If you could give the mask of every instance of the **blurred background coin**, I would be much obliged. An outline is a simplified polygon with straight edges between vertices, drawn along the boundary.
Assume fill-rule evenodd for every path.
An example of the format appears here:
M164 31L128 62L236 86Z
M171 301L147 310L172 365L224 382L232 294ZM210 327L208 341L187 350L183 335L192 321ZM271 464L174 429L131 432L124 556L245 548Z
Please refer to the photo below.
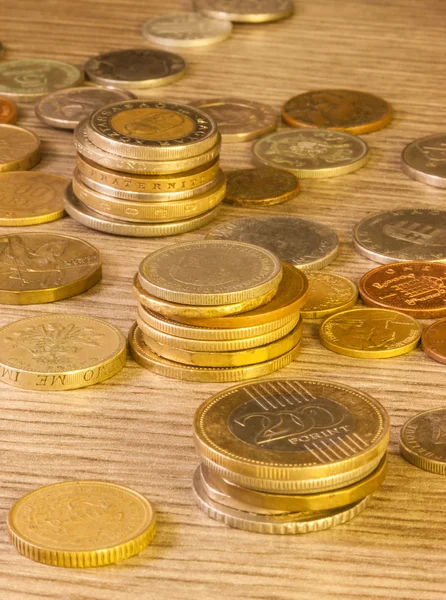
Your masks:
M194 0L194 8L209 17L236 22L255 23L274 21L286 18L292 15L294 11L294 4L292 0L243 0L241 3L240 0Z
M6 98L0 98L0 124L13 124L17 121L18 115L18 108L16 104L10 100Z
M168 15L149 20L144 23L142 30L143 37L150 42L161 45L182 47L187 48L208 45L220 42L228 38L232 32L232 25L230 22L209 18L200 13L194 12Z
M8 171L21 171L30 169L40 162L40 140L35 134L28 130L14 125L1 124L0 127L0 173Z

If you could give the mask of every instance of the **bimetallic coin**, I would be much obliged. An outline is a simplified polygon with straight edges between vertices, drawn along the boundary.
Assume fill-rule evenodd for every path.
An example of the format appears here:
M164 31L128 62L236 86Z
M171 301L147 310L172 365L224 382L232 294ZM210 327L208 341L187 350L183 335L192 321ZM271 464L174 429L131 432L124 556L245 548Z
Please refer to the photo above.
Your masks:
M428 136L414 141L406 146L402 154L402 170L410 177L416 180L429 185L442 188L446 188L446 133Z
M282 131L266 136L254 143L252 150L255 158L263 164L291 171L299 178L325 178L338 176L353 172L365 165L369 157L369 149L366 143L360 138L345 132L332 131L321 129L309 130Z
M328 265L336 258L339 247L338 237L334 231L322 224L292 216L275 216L241 218L233 221L225 222L211 229L205 238L212 240L231 240L253 244L268 249L279 257L282 261L304 270L320 269Z
M237 22L260 23L264 22L275 21L289 17L294 13L294 4L292 0L243 0L243 3L238 0L194 0L194 9L211 18Z
M292 173L270 167L261 167L261 168L237 170L227 173L227 184L226 195L224 200L226 203L249 207L264 206L270 206L286 202L295 198L299 192L299 184L298 180Z
M232 26L230 22L213 19L207 17L202 14L195 12L187 12L183 13L163 16L147 21L143 24L142 33L143 37L150 42L162 45L182 47L187 48L208 45L220 42L228 38L232 32Z
M266 104L237 98L215 98L211 99L191 102L191 105L196 107L214 119L222 136L223 141L228 142L241 142L253 139L274 131L277 127L277 116L274 110Z
M144 48L119 50L101 54L88 60L85 66L86 74L90 80L99 85L132 90L143 89L167 85L176 81L184 75L186 67L186 63L180 56L166 51Z
M338 89L327 89L307 92L294 97L286 102L282 110L282 117L287 124L296 127L305 127L340 130L355 134L363 134L381 129L391 122L393 115L392 106L385 100L372 94L358 91Z
M71 481L45 486L25 495L14 504L8 515L8 527L12 541L18 552L37 562L62 567L97 567L117 562L130 557L140 552L152 541L156 529L154 508L145 497L129 488L112 483L92 480Z
M346 278L336 274L322 271L308 273L309 287L309 295L308 299L301 310L302 317L306 319L319 319L348 309L352 307L356 304L358 297L358 291L356 286L353 282Z
M425 329L422 336L422 344L424 352L433 359L441 363L446 364L446 319L442 319L435 322Z
M102 274L102 263L98 250L86 242L77 238L58 234L26 232L0 236L0 304L38 304L56 301L82 293L100 281Z
M441 475L446 475L446 408L439 408L419 413L407 421L402 428L400 436L400 451L404 458L419 468Z
M18 108L16 104L10 100L6 98L0 98L0 124L13 124L17 121L18 117Z
M1 124L0 127L0 173L10 171L20 171L30 169L40 162L40 140L35 134L26 129L12 125Z

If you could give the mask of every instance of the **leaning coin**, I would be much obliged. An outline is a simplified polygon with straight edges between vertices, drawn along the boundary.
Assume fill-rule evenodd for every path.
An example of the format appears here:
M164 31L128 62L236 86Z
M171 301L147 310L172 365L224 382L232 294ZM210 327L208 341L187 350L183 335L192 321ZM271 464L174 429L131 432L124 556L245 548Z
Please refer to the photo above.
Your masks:
M358 297L358 291L356 286L353 282L346 278L336 274L323 271L316 271L307 274L309 282L309 296L307 301L301 309L301 314L304 319L317 319L329 316L336 313L347 310L356 304Z
M325 178L338 176L353 172L365 165L369 157L369 147L361 138L345 132L320 129L308 130L282 131L266 136L254 143L252 150L255 158L263 164L291 171L299 178Z
M232 26L230 22L212 19L196 12L183 13L163 16L147 21L143 24L142 33L143 37L150 42L162 45L182 47L187 48L208 45L223 41L231 35L232 31Z
M416 180L429 185L442 188L446 188L446 133L428 136L414 141L405 147L402 154L402 170L410 177Z
M18 108L16 104L10 100L6 98L0 98L0 124L13 124L17 121L18 117Z
M227 184L226 195L224 200L226 203L249 207L264 206L271 206L277 204L286 202L295 198L299 192L299 183L297 178L291 173L283 170L270 167L261 167L259 168L238 170L227 173Z
M30 169L40 162L40 140L35 134L28 130L14 125L1 124L0 127L0 173L10 171L20 171Z
M407 421L401 430L400 439L400 451L404 458L419 468L441 475L446 475L446 408L438 408L419 413Z
M208 17L235 22L258 23L275 21L289 17L294 13L294 4L292 0L245 0L241 3L240 0L194 0L194 8Z
M425 329L422 336L422 344L424 352L433 359L441 363L446 364L446 318L434 322L426 329Z

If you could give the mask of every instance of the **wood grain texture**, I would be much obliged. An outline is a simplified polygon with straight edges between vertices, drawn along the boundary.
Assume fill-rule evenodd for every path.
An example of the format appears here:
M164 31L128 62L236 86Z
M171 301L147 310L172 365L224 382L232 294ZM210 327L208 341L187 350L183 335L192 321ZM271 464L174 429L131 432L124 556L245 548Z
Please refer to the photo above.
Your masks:
M156 376L129 360L126 368L110 381L85 390L44 394L0 386L0 597L4 600L129 600L135 598L165 600L208 600L212 598L274 600L376 599L435 600L446 599L446 504L446 478L423 472L405 462L398 454L399 429L405 420L419 411L440 406L445 402L445 367L428 358L420 349L396 359L369 361L338 356L321 346L315 324L306 324L303 353L281 376L318 377L355 386L379 399L390 412L392 426L390 473L368 509L351 523L324 532L297 537L264 536L232 530L209 519L194 506L191 491L192 474L199 461L191 437L191 424L196 406L225 385L189 384ZM380 94L394 104L396 116L390 127L366 136L372 155L368 166L353 174L329 180L302 181L302 192L295 201L268 209L244 209L224 206L217 222L249 214L292 214L317 220L336 229L342 241L341 253L329 270L357 279L375 264L354 252L350 233L361 217L391 207L445 207L446 191L422 185L404 176L399 167L401 149L412 139L446 129L446 90L444 76L446 6L442 0L299 0L294 18L273 24L235 26L233 38L213 47L180 52L189 62L189 74L176 84L151 91L148 97L183 101L212 96L235 95L269 103L278 110L291 95L318 87L345 87ZM159 530L153 545L138 556L117 565L84 571L55 568L36 564L17 554L7 539L5 519L14 500L41 485L75 478L99 478L129 485L150 498L158 509ZM10 58L39 57L58 58L82 65L93 54L111 49L146 46L139 32L145 18L189 9L190 1L118 0L3 0L0 7L2 40ZM74 312L105 318L126 332L135 318L136 303L131 294L131 279L141 259L151 251L176 241L197 240L211 227L172 239L147 240L115 237L90 231L67 217L59 221L34 227L33 231L63 232L85 238L101 250L104 263L104 281L79 297L44 306L1 306L0 324L40 313ZM32 105L22 105L19 124L38 132L43 142L43 160L37 169L71 176L75 155L71 133L44 127L35 118ZM250 165L250 142L224 145L221 163L225 169Z

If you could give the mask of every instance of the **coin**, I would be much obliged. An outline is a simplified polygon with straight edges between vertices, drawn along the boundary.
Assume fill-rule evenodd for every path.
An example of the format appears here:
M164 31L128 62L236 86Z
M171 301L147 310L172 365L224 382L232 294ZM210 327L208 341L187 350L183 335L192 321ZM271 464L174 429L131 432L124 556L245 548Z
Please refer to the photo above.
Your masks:
M181 78L185 74L186 62L179 56L169 52L146 48L138 48L136 49L118 50L98 55L89 59L85 66L85 71L89 79L99 85L133 90L151 88L170 84Z
M117 328L101 320L79 315L63 314L46 314L16 321L0 328L0 380L4 383L24 389L47 391L58 391L85 387L101 382L114 376L124 367L126 355L126 339Z
M402 155L402 161L401 165L403 172L410 177L416 180L429 185L442 188L446 188L446 134L435 134L413 141L404 148Z
M441 363L446 364L446 319L442 319L435 322L425 329L422 336L422 344L424 352L433 359Z
M98 250L86 242L77 238L58 234L26 232L0 236L0 304L37 304L56 301L77 295L89 289L99 281L102 275L101 260Z
M419 468L441 475L446 475L446 409L442 408L438 408L419 413L407 421L401 430L400 439L400 451L404 458Z
M254 157L263 164L291 171L299 178L325 178L339 176L355 171L365 165L369 157L369 149L366 143L360 138L345 132L322 130L304 130L282 131L266 136L254 143L253 148Z
M142 32L143 37L148 41L156 44L189 48L213 44L227 39L232 34L232 27L231 23L209 18L199 13L193 12L186 12L178 14L167 15L146 21L143 25Z
M232 240L254 244L267 249L274 253L282 260L304 270L320 269L328 265L336 258L339 247L338 237L334 231L322 224L292 216L273 215L264 217L246 217L231 221L225 222L211 229L205 238L212 240Z
M17 121L18 117L18 108L16 104L10 100L6 98L0 98L0 124L13 124Z
M294 13L294 4L292 0L245 0L241 3L240 0L194 0L194 8L208 17L236 22L262 23L263 22L275 21L289 17Z
M93 112L108 104L128 99L134 98L133 94L124 90L95 87L76 87L57 91L45 96L38 101L35 106L35 111L38 118L44 123L54 127L66 129L74 129L79 122L89 116Z
M33 100L54 91L78 85L83 81L83 75L79 69L73 65L60 61L36 58L32 59L9 60L0 63L0 96L6 96L18 101Z
M396 311L377 308L361 308L343 311L334 315L325 320L320 329L321 342L332 351L352 357L361 358L386 358L398 356L409 352L418 346L423 328L413 318Z
M296 177L292 173L270 167L261 167L261 168L237 170L227 173L227 187L225 199L226 203L249 207L260 206L269 206L289 201L295 198L299 191L299 183Z
M64 214L64 205L63 198L65 188L69 182L66 178L43 172L33 171L29 172L12 172L0 174L0 226L18 226L31 225L48 222L61 218Z
M366 273L359 282L359 291L362 299L366 305L397 310L417 318L435 318L446 316L446 265L440 263L419 261L421 262L409 262L395 263L378 267Z
M339 89L328 89L311 91L295 96L286 102L282 110L282 117L287 124L296 127L306 127L341 130L354 134L363 134L381 129L391 122L393 115L393 110L390 104L382 98L365 92Z
M358 291L356 286L353 282L346 278L336 274L323 271L308 273L309 287L309 295L308 299L301 310L302 317L308 319L316 319L325 317L348 309L352 307L356 304L358 297Z
M26 170L30 169L40 161L40 141L35 134L26 129L12 125L1 124L0 127L0 173L8 171Z
M101 481L88 480L84 481L70 481L45 486L25 495L14 504L8 515L8 527L12 541L18 552L37 562L62 567L96 567L117 562L139 553L151 542L155 534L155 512L153 506L144 496L129 488L120 485Z
M273 131L277 128L277 116L274 110L266 104L237 98L215 98L211 99L191 102L191 105L198 108L216 121L219 131L224 142L241 142L250 140L261 136Z

